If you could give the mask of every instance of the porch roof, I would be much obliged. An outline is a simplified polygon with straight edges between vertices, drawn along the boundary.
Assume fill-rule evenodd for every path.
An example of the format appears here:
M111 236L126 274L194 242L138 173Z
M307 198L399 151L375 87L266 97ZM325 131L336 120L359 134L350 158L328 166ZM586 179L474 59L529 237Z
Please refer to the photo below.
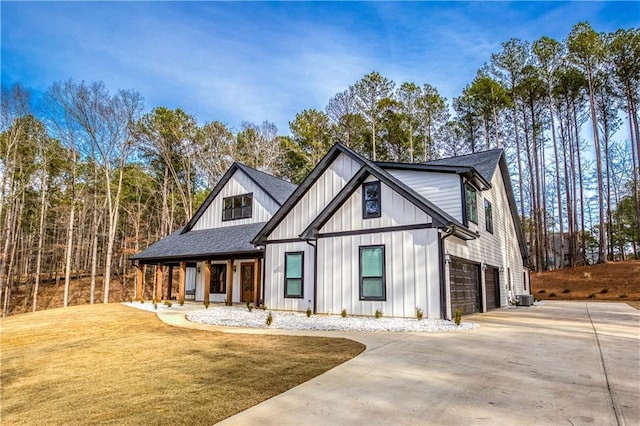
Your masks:
M161 261L175 261L198 260L210 258L233 257L262 253L250 242L265 224L265 222L191 231L182 234L182 227L166 237L152 244L129 259L136 260L142 263L155 263Z

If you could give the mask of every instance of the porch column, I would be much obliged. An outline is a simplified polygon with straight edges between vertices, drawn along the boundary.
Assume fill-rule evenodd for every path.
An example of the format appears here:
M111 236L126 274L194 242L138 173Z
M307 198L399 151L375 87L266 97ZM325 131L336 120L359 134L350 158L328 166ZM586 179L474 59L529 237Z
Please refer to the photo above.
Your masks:
M257 308L259 305L259 296L260 292L259 289L259 285L260 279L259 281L260 269L260 259L258 258L254 258L254 265L253 283L254 293L253 297L254 301L254 304Z
M229 259L227 262L227 271L226 280L227 280L226 287L226 306L232 306L233 302L232 303L233 297L233 260Z
M156 292L155 299L156 303L160 303L162 300L163 275L163 265L162 263L158 263L157 267L156 282Z
M143 296L144 280L144 275L143 270L144 266L139 262L138 261L137 268L137 276L136 291L135 300L138 301L142 301Z
M180 262L179 284L179 288L178 301L180 305L184 304L185 293L186 271L186 262Z
M204 263L204 304L207 308L209 304L210 290L211 267L211 263L210 260L206 260Z
M167 300L171 300L172 294L173 273L173 266L169 266L168 277L168 283L167 296Z

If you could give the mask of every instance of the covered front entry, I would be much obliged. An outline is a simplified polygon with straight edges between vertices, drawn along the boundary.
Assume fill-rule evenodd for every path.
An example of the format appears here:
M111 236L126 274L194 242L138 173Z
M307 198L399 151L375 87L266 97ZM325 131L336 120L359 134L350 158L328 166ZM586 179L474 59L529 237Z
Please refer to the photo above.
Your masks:
M499 308L501 304L500 299L500 295L499 272L498 268L487 266L485 270L485 291L486 311L494 309Z
M450 281L451 303L452 314L458 307L463 315L475 313L480 311L481 304L480 300L480 283L479 276L480 265L472 263L459 259L455 259L450 262Z

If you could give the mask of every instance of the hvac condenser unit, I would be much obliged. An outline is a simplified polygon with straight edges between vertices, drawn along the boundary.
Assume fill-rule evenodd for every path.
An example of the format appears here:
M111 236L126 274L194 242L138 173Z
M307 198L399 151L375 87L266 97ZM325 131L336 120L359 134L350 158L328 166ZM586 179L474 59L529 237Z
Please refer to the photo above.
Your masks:
M522 295L517 295L516 297L518 301L520 306L532 306L534 302L533 296L531 295L524 294Z

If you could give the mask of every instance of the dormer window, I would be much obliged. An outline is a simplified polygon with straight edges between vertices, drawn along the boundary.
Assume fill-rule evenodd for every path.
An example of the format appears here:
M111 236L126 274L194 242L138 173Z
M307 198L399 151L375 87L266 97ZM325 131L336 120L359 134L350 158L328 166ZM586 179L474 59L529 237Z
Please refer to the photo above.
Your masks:
M252 193L246 194L223 198L223 205L222 220L225 221L248 218L252 218Z
M469 222L476 224L478 223L477 191L469 184L464 184L465 192L466 224Z
M362 195L363 217L364 219L373 218L377 218L381 216L381 197L380 184L379 180L374 182L367 182L362 185Z

